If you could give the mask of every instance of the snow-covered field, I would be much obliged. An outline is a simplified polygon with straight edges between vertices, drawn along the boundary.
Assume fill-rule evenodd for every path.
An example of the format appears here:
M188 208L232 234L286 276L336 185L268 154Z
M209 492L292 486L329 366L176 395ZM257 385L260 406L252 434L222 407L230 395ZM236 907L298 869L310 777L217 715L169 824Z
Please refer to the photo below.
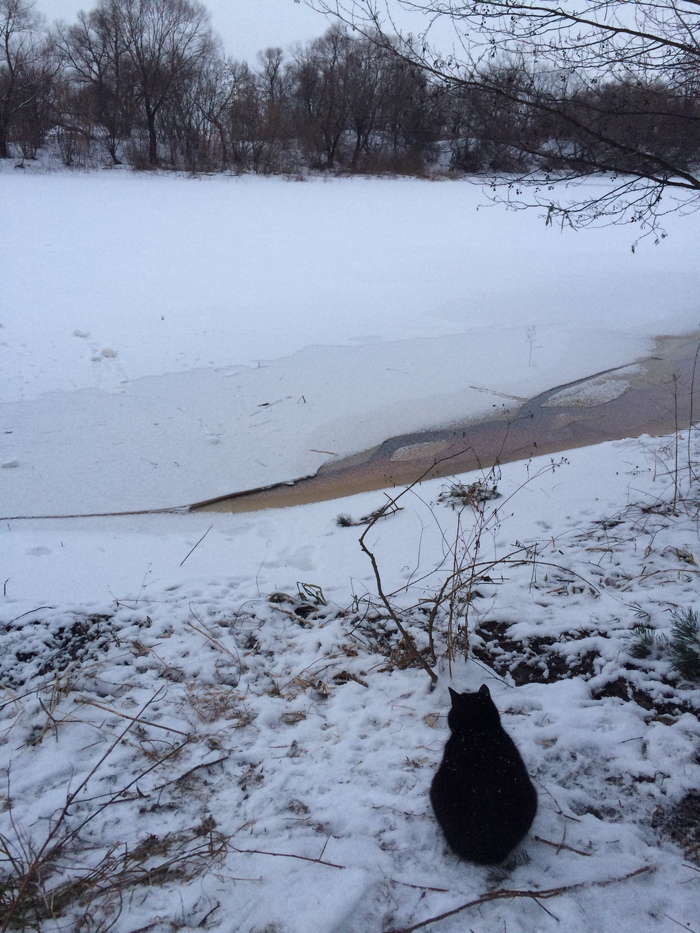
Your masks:
M698 931L699 688L674 666L669 645L657 637L646 659L634 659L629 633L640 621L672 639L674 621L698 604L697 437L619 441L503 468L496 480L501 498L457 509L438 499L451 481L425 482L401 496L401 510L375 523L366 536L393 607L423 649L429 608L440 583L461 567L455 654L451 669L445 658L450 624L447 601L435 617L438 687L407 656L358 540L364 526L338 527L340 512L359 520L387 501L382 492L284 510L234 515L200 513L0 521L1 757L0 869L27 884L0 886L0 918L15 898L39 906L45 930L209 930L246 933L372 933L412 929L476 900L476 905L430 924L435 931ZM698 330L696 216L673 219L668 241L631 254L629 230L559 234L532 216L485 206L479 188L456 182L145 178L126 173L21 175L6 168L0 174L3 214L0 331L0 515L56 515L172 506L306 473L328 459L400 433L490 411L506 395L523 397L649 353L654 336ZM426 794L446 741L447 686L475 690L487 682L539 790L539 814L517 861L496 872L463 863L446 850Z

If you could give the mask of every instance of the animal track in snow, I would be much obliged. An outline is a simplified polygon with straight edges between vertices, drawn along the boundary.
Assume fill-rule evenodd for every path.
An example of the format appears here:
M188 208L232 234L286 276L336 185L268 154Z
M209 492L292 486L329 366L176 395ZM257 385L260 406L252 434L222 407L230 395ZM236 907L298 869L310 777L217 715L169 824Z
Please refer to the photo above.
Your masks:
M96 353L91 357L91 361L96 362L102 362L103 359L112 359L117 357L117 351L110 348L103 348L102 350Z

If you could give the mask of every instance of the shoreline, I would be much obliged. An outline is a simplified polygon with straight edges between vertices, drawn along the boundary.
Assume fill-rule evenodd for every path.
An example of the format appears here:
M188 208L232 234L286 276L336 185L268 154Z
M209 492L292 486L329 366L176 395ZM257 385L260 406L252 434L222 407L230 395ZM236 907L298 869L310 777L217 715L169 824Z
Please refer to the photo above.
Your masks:
M504 409L497 417L459 423L391 438L376 447L323 464L315 474L261 488L243 491L192 504L189 512L211 511L239 513L306 504L375 490L407 485L417 480L444 477L479 469L490 469L493 465L646 434L658 436L687 428L700 410L700 376L695 380L700 348L700 332L678 336L657 337L653 352L647 357L548 390L513 409Z

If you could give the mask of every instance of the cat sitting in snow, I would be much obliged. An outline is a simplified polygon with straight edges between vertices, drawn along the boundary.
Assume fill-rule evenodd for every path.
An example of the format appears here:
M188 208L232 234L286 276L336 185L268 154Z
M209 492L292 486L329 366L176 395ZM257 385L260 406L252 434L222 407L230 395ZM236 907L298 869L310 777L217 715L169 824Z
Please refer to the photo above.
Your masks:
M537 809L537 795L515 744L502 727L499 714L487 686L483 685L477 693L460 694L449 688L453 704L447 718L451 734L446 744L442 762L432 782L430 796L434 812L451 848L460 856L475 863L492 864L502 861L529 831Z

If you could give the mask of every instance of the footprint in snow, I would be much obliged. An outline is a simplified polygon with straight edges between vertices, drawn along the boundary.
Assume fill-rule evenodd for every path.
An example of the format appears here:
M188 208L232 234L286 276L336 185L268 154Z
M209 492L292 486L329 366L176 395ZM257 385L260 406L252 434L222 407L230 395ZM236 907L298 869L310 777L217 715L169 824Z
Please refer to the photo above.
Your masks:
M117 351L110 348L104 348L98 353L97 353L91 357L91 361L96 362L100 362L104 359L113 359L117 357Z

